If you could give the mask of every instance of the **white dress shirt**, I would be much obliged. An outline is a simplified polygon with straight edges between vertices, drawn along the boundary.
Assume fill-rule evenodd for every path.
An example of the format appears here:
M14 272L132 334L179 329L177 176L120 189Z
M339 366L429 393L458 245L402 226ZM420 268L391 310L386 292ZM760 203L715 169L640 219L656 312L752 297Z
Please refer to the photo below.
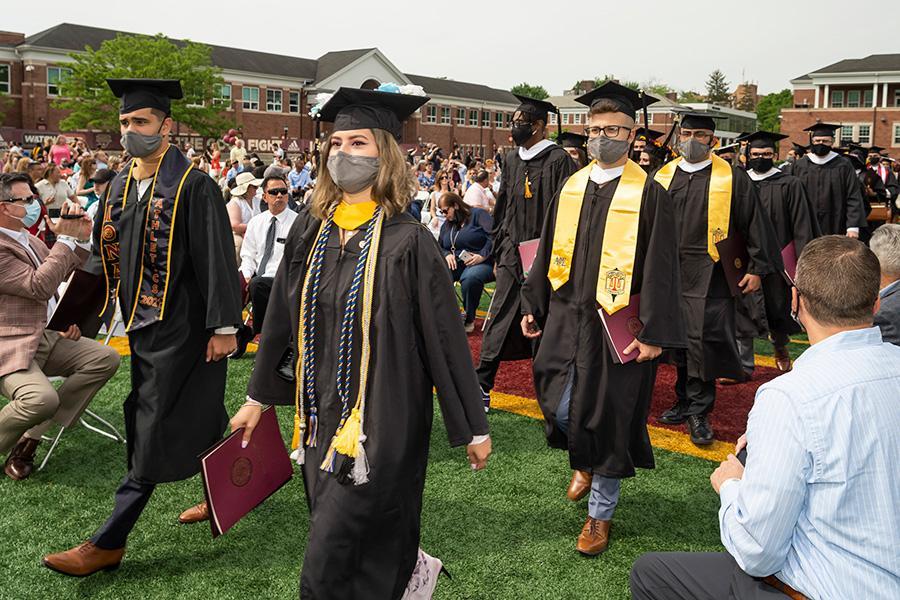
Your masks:
M900 455L900 347L883 342L878 327L840 332L810 347L794 364L793 370L759 387L747 424L747 463L742 479L730 480L721 486L719 518L722 544L747 574L760 577L772 574L809 598L900 598L900 478L897 473Z
M483 209L489 212L492 210L491 202L494 200L491 192L480 184L476 182L471 185L466 191L463 200L464 203L470 206Z
M246 280L250 279L256 272L264 253L267 233L273 214L267 210L254 217L248 222L241 251L241 271ZM285 239L297 216L293 210L286 208L276 216L276 230L274 247L264 273L258 275L273 279L283 256Z

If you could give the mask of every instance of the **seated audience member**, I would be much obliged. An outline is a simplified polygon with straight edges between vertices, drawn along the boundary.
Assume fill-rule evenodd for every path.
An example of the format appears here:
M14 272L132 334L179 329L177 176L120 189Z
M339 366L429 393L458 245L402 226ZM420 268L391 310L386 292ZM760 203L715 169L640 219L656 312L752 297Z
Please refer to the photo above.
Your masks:
M492 193L489 188L491 184L490 177L490 173L483 169L476 172L474 176L474 183L467 189L463 198L464 203L472 207L483 209L488 212L492 212L495 201Z
M241 250L240 272L244 282L248 284L250 298L252 302L252 328L244 324L238 333L237 348L230 358L238 358L244 354L248 343L257 335L261 333L269 298L275 275L283 255L285 239L297 215L294 211L288 208L289 188L286 180L281 176L271 176L264 179L262 185L264 201L268 203L268 210L252 218L247 225Z
M83 337L75 324L62 334L45 328L55 308L57 287L89 256L86 243L92 232L90 219L61 220L49 226L58 237L52 251L26 230L40 215L40 205L34 196L28 174L18 173L0 176L0 331L0 393L11 401L0 409L0 456L8 454L4 468L5 474L15 480L25 479L31 474L36 450L44 433L56 422L69 427L76 421L93 397L114 374L120 364L116 350ZM62 376L67 379L57 391L47 379L51 376ZM82 209L67 203L62 209L63 213L82 214Z
M871 249L879 260L881 276L879 298L880 296L880 307L874 318L875 325L879 327L884 341L900 346L900 224L883 224L873 233L869 243Z
M250 172L245 171L238 174L235 179L235 184L231 191L230 199L226 206L234 238L236 256L240 267L241 246L246 228L251 218L262 212L260 200L257 196L257 191L263 179L257 178Z
M466 331L472 333L477 309L485 283L493 280L492 241L490 235L492 220L489 213L479 208L468 207L458 195L452 192L445 192L439 199L438 210L446 219L440 230L438 241L454 280L460 282L464 302Z
M879 297L879 265L875 254L856 239L832 234L809 242L802 253L797 266L793 305L796 317L808 333L811 347L796 360L793 370L759 387L745 433L746 467L732 454L712 473L711 484L720 496L719 524L724 553L650 553L638 558L631 572L631 592L638 599L705 598L900 598L900 489L896 471L900 458L900 416L900 348L883 342L879 329L872 324Z
M58 216L60 211L66 200L77 202L77 197L63 178L59 167L55 164L51 162L45 169L41 180L37 182L37 188L42 200L50 215L54 217Z

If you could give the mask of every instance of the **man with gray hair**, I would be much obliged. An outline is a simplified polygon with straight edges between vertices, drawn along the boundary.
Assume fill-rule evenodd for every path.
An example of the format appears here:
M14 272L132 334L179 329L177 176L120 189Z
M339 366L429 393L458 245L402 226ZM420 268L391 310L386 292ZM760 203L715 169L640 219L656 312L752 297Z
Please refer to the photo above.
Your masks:
M880 328L883 340L896 345L900 345L900 224L883 224L873 233L870 242L870 248L879 260L880 266L880 307L874 318L874 324Z

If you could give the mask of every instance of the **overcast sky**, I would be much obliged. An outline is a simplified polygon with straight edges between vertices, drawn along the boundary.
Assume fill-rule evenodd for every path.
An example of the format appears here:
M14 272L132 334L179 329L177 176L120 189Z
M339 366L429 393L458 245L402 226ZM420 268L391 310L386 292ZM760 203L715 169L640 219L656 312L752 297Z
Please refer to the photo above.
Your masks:
M709 72L719 67L733 86L743 80L758 82L762 94L790 87L789 79L843 59L898 51L898 19L889 4L874 4L862 14L845 0L737 2L730 0L620 2L559 0L545 3L501 0L427 0L418 2L341 0L302 2L259 0L247 2L197 0L149 3L90 3L44 0L36 10L5 10L0 27L29 35L63 22L150 34L161 32L171 37L314 59L328 51L376 46L403 72L474 82L505 89L524 81L545 86L552 95L560 94L577 80L612 74L623 80L663 82L677 89L702 90Z

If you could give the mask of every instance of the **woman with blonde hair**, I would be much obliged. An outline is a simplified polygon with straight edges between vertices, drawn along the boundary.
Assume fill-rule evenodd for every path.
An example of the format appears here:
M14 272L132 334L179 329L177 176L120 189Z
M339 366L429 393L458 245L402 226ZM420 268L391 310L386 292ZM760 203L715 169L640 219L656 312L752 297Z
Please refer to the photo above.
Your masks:
M79 198L79 203L85 208L98 200L98 197L94 190L94 182L91 180L96 172L96 160L90 156L85 156L79 163L80 168L75 193Z
M322 121L335 123L323 150L323 164L309 210L299 214L285 243L284 256L273 287L268 311L286 318L266 319L246 402L231 420L232 428L245 427L244 439L248 441L260 417L261 404L295 404L294 458L302 467L310 513L310 528L300 583L300 597L319 600L430 598L441 563L418 550L422 501L433 409L433 388L437 394L451 446L466 445L472 469L484 468L491 446L482 401L449 273L431 234L405 211L416 187L398 143L404 120L427 101L426 97L380 91L341 88L317 112ZM291 376L283 371L298 356Z

